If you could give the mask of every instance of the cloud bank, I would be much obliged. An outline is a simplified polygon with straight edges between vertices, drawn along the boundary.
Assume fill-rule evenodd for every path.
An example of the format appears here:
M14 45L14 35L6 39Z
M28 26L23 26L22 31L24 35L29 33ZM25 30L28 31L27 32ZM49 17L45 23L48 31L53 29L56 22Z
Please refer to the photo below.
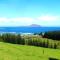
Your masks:
M54 16L44 15L46 16L42 16L35 18L24 17L14 18L8 18L0 17L0 26L27 26L33 24L38 24L44 26L60 26L60 17L58 16Z

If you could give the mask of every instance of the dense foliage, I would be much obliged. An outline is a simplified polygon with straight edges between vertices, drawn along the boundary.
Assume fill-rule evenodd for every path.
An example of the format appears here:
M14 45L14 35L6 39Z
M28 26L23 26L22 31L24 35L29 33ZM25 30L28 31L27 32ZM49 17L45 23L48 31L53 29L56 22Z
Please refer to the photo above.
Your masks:
M44 36L43 37L55 40L60 40L60 31L51 31L49 32L45 32Z
M36 35L31 35L33 36L30 35L26 36L22 36L19 34L13 34L8 33L4 34L1 34L0 37L0 41L11 43L16 44L29 45L37 46L49 48L55 48L53 49L60 48L60 41L53 40L44 38L40 37L42 36Z
M21 38L20 34L13 34L8 33L0 35L0 39L1 41L10 43L17 44L24 44L24 40L25 39Z

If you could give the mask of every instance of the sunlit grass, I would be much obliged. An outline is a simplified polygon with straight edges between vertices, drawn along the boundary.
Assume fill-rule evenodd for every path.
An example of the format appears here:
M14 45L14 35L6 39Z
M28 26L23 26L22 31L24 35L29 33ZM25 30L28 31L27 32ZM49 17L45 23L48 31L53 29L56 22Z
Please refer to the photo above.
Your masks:
M23 45L19 45L15 44L17 45L13 44L12 44L0 42L0 60L48 60L49 58L50 57L60 59L60 49L55 49L45 48L32 46Z

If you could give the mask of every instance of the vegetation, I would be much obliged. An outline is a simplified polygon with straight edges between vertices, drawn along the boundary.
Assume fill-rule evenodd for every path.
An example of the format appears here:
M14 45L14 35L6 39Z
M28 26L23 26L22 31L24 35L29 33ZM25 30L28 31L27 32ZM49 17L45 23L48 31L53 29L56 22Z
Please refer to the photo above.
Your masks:
M24 38L26 42L24 43L27 45L39 46L40 47L52 48L57 49L55 48L60 48L60 41L50 39L39 37L41 36L35 35L37 36L26 36L22 37Z
M0 41L11 43L16 44L29 45L42 47L51 48L57 49L55 48L60 48L60 41L50 39L44 38L40 37L42 36L36 35L34 35L30 36L32 35L26 36L22 36L19 34L8 34L8 33L0 35Z
M44 32L46 33L42 36L45 38L56 40L59 40L60 42L60 31L50 31L48 32Z
M27 35L13 34L8 33L0 34L0 60L55 60L60 59L60 40L59 39L57 40L53 40L52 37L52 35L54 39L54 33L47 32L49 33L46 32L45 34L42 34L42 31L41 33L32 35ZM55 38L57 38L59 36L59 32L58 35L57 33ZM32 46L27 46L30 45ZM52 48L54 49L49 49ZM47 36L49 37L46 37Z
M43 60L56 59L60 60L60 49L53 49L40 47L31 46L23 45L12 44L1 42L0 43L0 60Z

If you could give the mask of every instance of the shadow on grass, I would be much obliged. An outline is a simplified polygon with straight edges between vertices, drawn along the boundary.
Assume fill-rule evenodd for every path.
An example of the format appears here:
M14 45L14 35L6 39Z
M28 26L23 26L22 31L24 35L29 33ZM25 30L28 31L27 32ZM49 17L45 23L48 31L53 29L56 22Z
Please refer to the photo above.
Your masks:
M49 60L57 60L59 59L53 58L49 58Z

